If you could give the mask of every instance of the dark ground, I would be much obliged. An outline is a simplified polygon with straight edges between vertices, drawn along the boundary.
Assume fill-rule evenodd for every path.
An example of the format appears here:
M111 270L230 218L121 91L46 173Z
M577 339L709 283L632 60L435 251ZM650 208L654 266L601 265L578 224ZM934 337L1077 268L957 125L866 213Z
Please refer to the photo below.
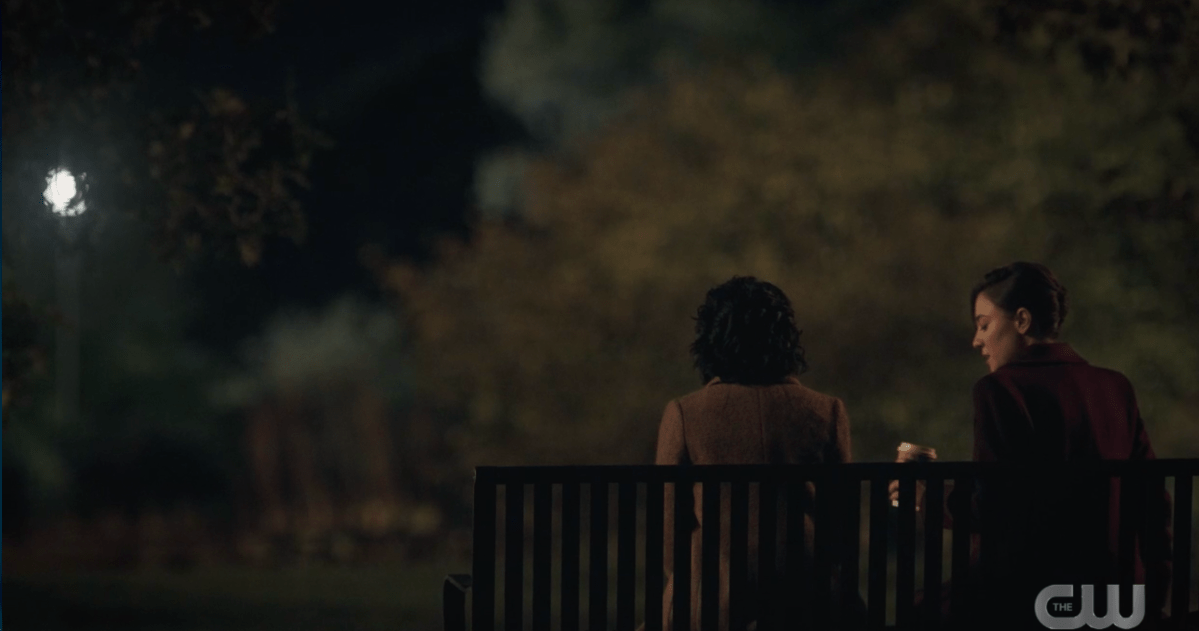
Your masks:
M3 576L3 628L15 631L381 631L440 629L440 586L446 573L465 569L427 565L404 568L311 568L282 570L204 569L179 574L160 570L140 572L96 572L47 575Z

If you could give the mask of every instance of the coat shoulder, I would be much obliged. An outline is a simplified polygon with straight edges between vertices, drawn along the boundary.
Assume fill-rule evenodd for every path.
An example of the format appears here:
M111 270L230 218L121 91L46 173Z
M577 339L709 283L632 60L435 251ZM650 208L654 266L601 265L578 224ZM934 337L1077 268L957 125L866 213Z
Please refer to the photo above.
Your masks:
M800 383L789 383L782 386L784 392L789 396L805 403L810 407L821 410L830 409L839 403L843 404L840 398L824 393L820 392Z
M1112 382L1131 389L1131 382L1126 375L1114 369L1096 366L1090 366L1092 372Z
M986 374L975 381L972 389L975 396L999 388L1007 388L1012 386L1014 376L1011 369L1007 366L999 368L997 371Z
M975 393L995 388L1018 389L1022 384L1027 385L1034 384L1046 379L1045 371L1058 374L1071 373L1084 381L1103 385L1107 387L1114 386L1124 390L1131 390L1131 382L1124 374L1116 370L1085 363L1059 363L1050 365L1029 366L1008 364L991 373L985 375L976 381L974 388ZM1056 382L1058 376L1051 379Z
M709 386L691 392L671 400L667 405L677 405L682 408L690 407L704 400L710 396Z
M752 385L717 383L709 385L672 400L671 404L677 403L684 411L717 404L726 405L760 401L764 397L770 399L785 399L814 410L831 411L841 400L837 397L820 392L796 381L790 381L782 384L766 385Z

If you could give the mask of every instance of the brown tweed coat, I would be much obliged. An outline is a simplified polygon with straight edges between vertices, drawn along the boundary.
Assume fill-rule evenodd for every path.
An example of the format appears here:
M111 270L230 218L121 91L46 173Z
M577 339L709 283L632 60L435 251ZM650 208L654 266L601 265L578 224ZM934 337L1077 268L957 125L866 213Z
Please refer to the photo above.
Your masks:
M672 401L666 406L660 426L655 464L664 465L845 463L851 460L849 420L842 400L811 390L792 377L782 384L752 385L728 384L715 378L699 390ZM700 629L700 573L702 530L702 489L694 488L694 514L696 525L692 534L692 598L691 628ZM673 487L666 485L666 586L664 596L664 629L673 630L671 608L673 593ZM729 516L727 491L723 496L721 535L721 629L728 629ZM749 533L749 559L751 583L745 593L757 594L757 531L758 499L751 486ZM809 555L813 538L811 516L805 515ZM776 566L780 577L786 572L781 547ZM751 621L758 615L754 603L747 603Z

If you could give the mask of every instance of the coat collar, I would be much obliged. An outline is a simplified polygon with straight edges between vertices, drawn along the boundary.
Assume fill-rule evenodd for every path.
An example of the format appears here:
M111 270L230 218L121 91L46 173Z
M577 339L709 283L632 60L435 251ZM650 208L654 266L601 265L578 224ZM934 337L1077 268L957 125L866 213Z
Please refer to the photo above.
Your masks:
M800 382L797 377L793 376L788 376L783 383L789 384L800 385ZM705 384L705 388L707 386L723 383L719 377L715 377Z
M1076 353L1068 344L1059 342L1041 343L1030 345L1021 356L1013 360L1010 364L1039 365L1061 363L1080 363L1084 364L1089 363Z

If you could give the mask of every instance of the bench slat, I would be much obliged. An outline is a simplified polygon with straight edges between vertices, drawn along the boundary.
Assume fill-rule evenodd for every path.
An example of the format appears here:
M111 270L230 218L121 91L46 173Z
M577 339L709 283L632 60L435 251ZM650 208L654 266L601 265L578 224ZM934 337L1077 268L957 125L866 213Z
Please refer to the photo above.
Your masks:
M1160 511L1161 507L1156 501L1166 495L1166 480L1164 475L1151 474L1146 477L1141 499L1142 505L1138 528L1144 539L1140 542L1142 553L1142 562L1160 552L1166 543L1153 526L1155 516L1160 519L1163 515ZM1166 588L1154 574L1147 572L1146 589L1147 593L1161 594L1166 592Z
M580 485L576 482L567 482L562 485L562 546L561 627L563 631L579 631L580 533Z
M952 497L961 499L963 505L960 510L952 511L953 524L952 535L951 588L954 594L961 594L966 589L969 573L972 539L971 531L972 513L970 507L974 484L973 478L957 478L955 482ZM963 598L951 598L951 616L958 618L965 614Z
M523 625L522 616L523 612L524 520L524 485L517 483L508 483L505 490L505 564L504 607L505 629L519 631Z
M813 614L823 627L832 610L830 605L832 601L831 586L831 557L836 540L835 529L837 528L836 511L838 507L837 499L840 492L841 480L836 476L826 476L820 480L816 489L814 546L815 550L814 567L814 575L816 583L813 587Z
M925 512L924 602L924 611L928 614L921 624L923 629L936 629L940 626L941 596L942 589L943 535L944 481L938 477L926 481Z
M1173 586L1171 614L1172 619L1180 620L1189 613L1191 560L1191 528L1193 481L1191 474L1175 476L1173 533L1174 545L1173 572Z
M778 591L776 572L778 486L774 481L766 480L759 485L759 571L758 610L760 618L758 627L759 631L775 631L779 625L775 612L768 607L772 599L769 597Z
M646 560L645 571L645 615L646 631L662 631L664 576L664 484L660 481L646 483L646 535L645 556Z
M608 561L608 518L609 491L607 482L593 482L590 486L590 532L589 595L589 619L591 631L605 631L607 627Z
M472 568L472 626L475 631L492 631L495 623L495 552L497 532L496 525L496 486L487 473L480 471L476 476L474 495Z
M551 589L552 567L551 563L552 541L552 489L549 483L542 482L534 485L534 502L533 583L533 631L549 631L551 622Z
M1120 478L1119 500L1120 504L1118 543L1118 582L1120 586L1119 603L1120 611L1126 613L1131 611L1132 599L1131 586L1134 582L1137 520L1144 510L1139 505L1142 500L1146 482L1143 477L1127 473ZM1096 587L1096 592L1101 591Z
M625 482L618 485L618 527L617 598L616 627L622 631L632 631L635 627L636 569L637 487L635 483Z
M870 500L869 507L870 519L868 569L868 593L867 608L868 625L880 629L885 623L887 597L886 590L888 559L888 546L887 533L889 501L886 479L877 479L870 482Z
M702 490L703 508L703 526L701 583L701 630L717 629L719 614L720 578L721 482L703 482Z
M897 629L908 629L913 622L912 606L915 595L916 545L915 535L916 523L915 496L915 478L911 475L900 474L899 479L899 503L897 531L896 624Z
M747 614L745 600L747 591L746 584L748 577L748 529L749 495L748 484L744 482L733 482L730 488L730 554L729 609L730 629L745 629Z
M781 588L795 592L783 598L780 602L786 612L785 619L789 621L806 619L810 612L810 596L811 586L809 574L809 561L806 550L805 516L811 508L807 505L806 480L790 481L786 488L786 521L785 566L789 574L781 578L779 582Z
M839 556L842 592L839 596L839 602L842 612L847 613L856 606L859 595L860 530L861 495L861 482L855 479L843 480L842 491L843 513L845 520L840 546L841 550Z
M673 521L674 525L673 619L673 629L685 630L690 629L691 611L691 526L693 519L692 485L688 482L675 485Z

